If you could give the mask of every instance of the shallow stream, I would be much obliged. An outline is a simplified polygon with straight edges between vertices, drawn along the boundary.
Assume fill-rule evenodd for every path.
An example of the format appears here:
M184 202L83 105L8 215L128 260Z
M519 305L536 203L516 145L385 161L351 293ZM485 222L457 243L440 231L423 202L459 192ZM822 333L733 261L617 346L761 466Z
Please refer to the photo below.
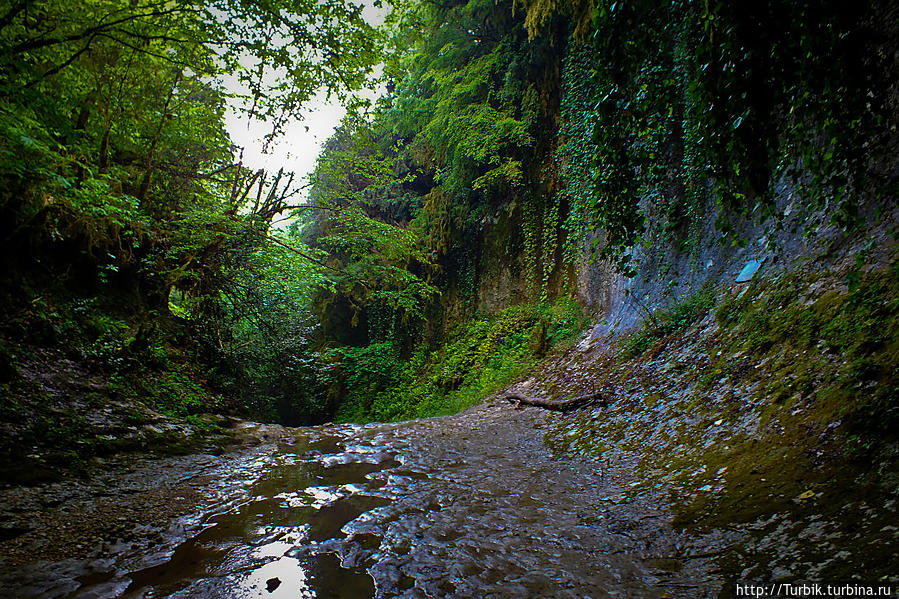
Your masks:
M516 410L499 403L480 406L451 417L372 426L332 425L289 430L293 439L234 461L210 483L210 502L201 512L180 519L162 535L146 534L157 541L114 545L91 561L40 565L16 579L23 596L62 597L199 597L219 598L284 597L659 597L716 595L719 583L709 562L668 526L669 516L656 496L625 496L635 477L629 464L608 464L572 456L556 457L543 442L545 427L553 416L534 408ZM69 574L68 585L39 582L48 568Z

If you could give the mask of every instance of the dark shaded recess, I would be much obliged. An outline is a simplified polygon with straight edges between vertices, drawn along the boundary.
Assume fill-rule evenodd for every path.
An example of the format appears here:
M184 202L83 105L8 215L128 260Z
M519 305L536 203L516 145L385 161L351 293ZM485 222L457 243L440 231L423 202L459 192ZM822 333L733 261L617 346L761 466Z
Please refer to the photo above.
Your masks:
M353 302L345 294L321 291L315 296L312 306L314 314L318 317L320 325L320 339L348 346L360 347L368 344L368 326L365 311L354 307ZM357 320L354 324L354 315Z

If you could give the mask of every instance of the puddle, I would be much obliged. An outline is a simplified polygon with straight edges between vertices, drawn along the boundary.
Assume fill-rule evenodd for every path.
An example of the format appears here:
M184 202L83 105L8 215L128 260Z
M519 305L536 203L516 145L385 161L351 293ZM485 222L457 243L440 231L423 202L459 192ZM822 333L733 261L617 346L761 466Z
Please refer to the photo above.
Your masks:
M608 503L602 499L623 494L633 472L597 476L596 464L581 458L556 459L542 441L545 415L538 410L516 411L488 404L451 417L385 425L316 427L293 430L295 441L249 459L216 481L214 507L159 542L114 546L102 560L72 566L72 575L26 586L28 575L20 574L18 596L53 597L197 598L312 597L355 598L374 597L661 597L668 592L717 584L702 559L672 569L681 538L667 527L667 517L650 498Z
M336 550L323 547L322 542L336 542L347 537L340 529L367 511L390 504L390 500L377 493L384 483L370 480L368 475L400 465L391 453L373 446L347 445L347 437L328 435L312 441L305 439L283 447L274 462L246 491L246 498L225 512L208 516L201 532L178 546L170 558L156 565L130 573L124 597L166 596L253 597L373 597L374 581L363 567L343 567Z

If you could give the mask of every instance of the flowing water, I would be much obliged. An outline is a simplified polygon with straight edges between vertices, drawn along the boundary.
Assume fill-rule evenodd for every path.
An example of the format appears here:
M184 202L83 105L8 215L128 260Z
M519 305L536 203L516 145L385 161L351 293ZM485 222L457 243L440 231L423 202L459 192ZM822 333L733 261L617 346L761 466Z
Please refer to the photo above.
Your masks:
M706 558L691 556L686 540L671 530L658 496L627 494L635 475L627 463L611 465L583 458L555 457L542 440L550 415L537 409L514 410L504 404L486 404L456 416L384 425L331 425L292 430L293 440L233 464L214 486L215 503L151 550L139 543L112 549L106 559L93 560L68 587L31 586L36 596L111 597L295 598L300 597L659 597L712 595L718 583Z

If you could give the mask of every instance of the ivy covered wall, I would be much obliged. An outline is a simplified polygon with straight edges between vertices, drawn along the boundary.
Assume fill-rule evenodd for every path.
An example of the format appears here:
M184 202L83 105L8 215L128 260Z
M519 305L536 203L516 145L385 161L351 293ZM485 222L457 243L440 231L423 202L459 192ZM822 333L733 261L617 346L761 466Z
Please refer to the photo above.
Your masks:
M418 246L404 266L434 290L425 301L403 305L382 301L351 277L323 292L316 305L323 324L318 343L343 345L365 354L376 343L396 363L424 347L436 348L459 327L518 305L548 305L560 298L574 298L591 313L596 335L632 328L658 310L692 296L705 284L730 281L750 258L764 262L764 269L812 254L875 223L874 206L888 207L896 132L896 26L879 18L889 7L870 4L855 12L839 5L787 2L740 6L678 0L666 3L616 2L556 4L471 1L412 4L393 14L395 51L385 70L388 94L366 113L347 121L321 162L342 165L344 185L322 176L312 195L328 209L312 213L304 235L309 245L325 247L342 225L330 216L330 207L356 203L368 218L401 228ZM364 273L378 262L366 256L328 250L335 267ZM385 177L346 175L346 165L379 157ZM338 319L328 306L345 307Z
M881 2L846 3L774 2L759 4L677 1L665 3L599 2L594 10L588 118L592 121L591 188L581 215L592 238L594 265L581 270L580 297L599 306L609 325L635 323L645 317L647 308L668 304L689 295L707 281L728 280L750 259L763 259L769 268L773 263L801 259L880 223L895 206L897 129L897 33L896 8Z

